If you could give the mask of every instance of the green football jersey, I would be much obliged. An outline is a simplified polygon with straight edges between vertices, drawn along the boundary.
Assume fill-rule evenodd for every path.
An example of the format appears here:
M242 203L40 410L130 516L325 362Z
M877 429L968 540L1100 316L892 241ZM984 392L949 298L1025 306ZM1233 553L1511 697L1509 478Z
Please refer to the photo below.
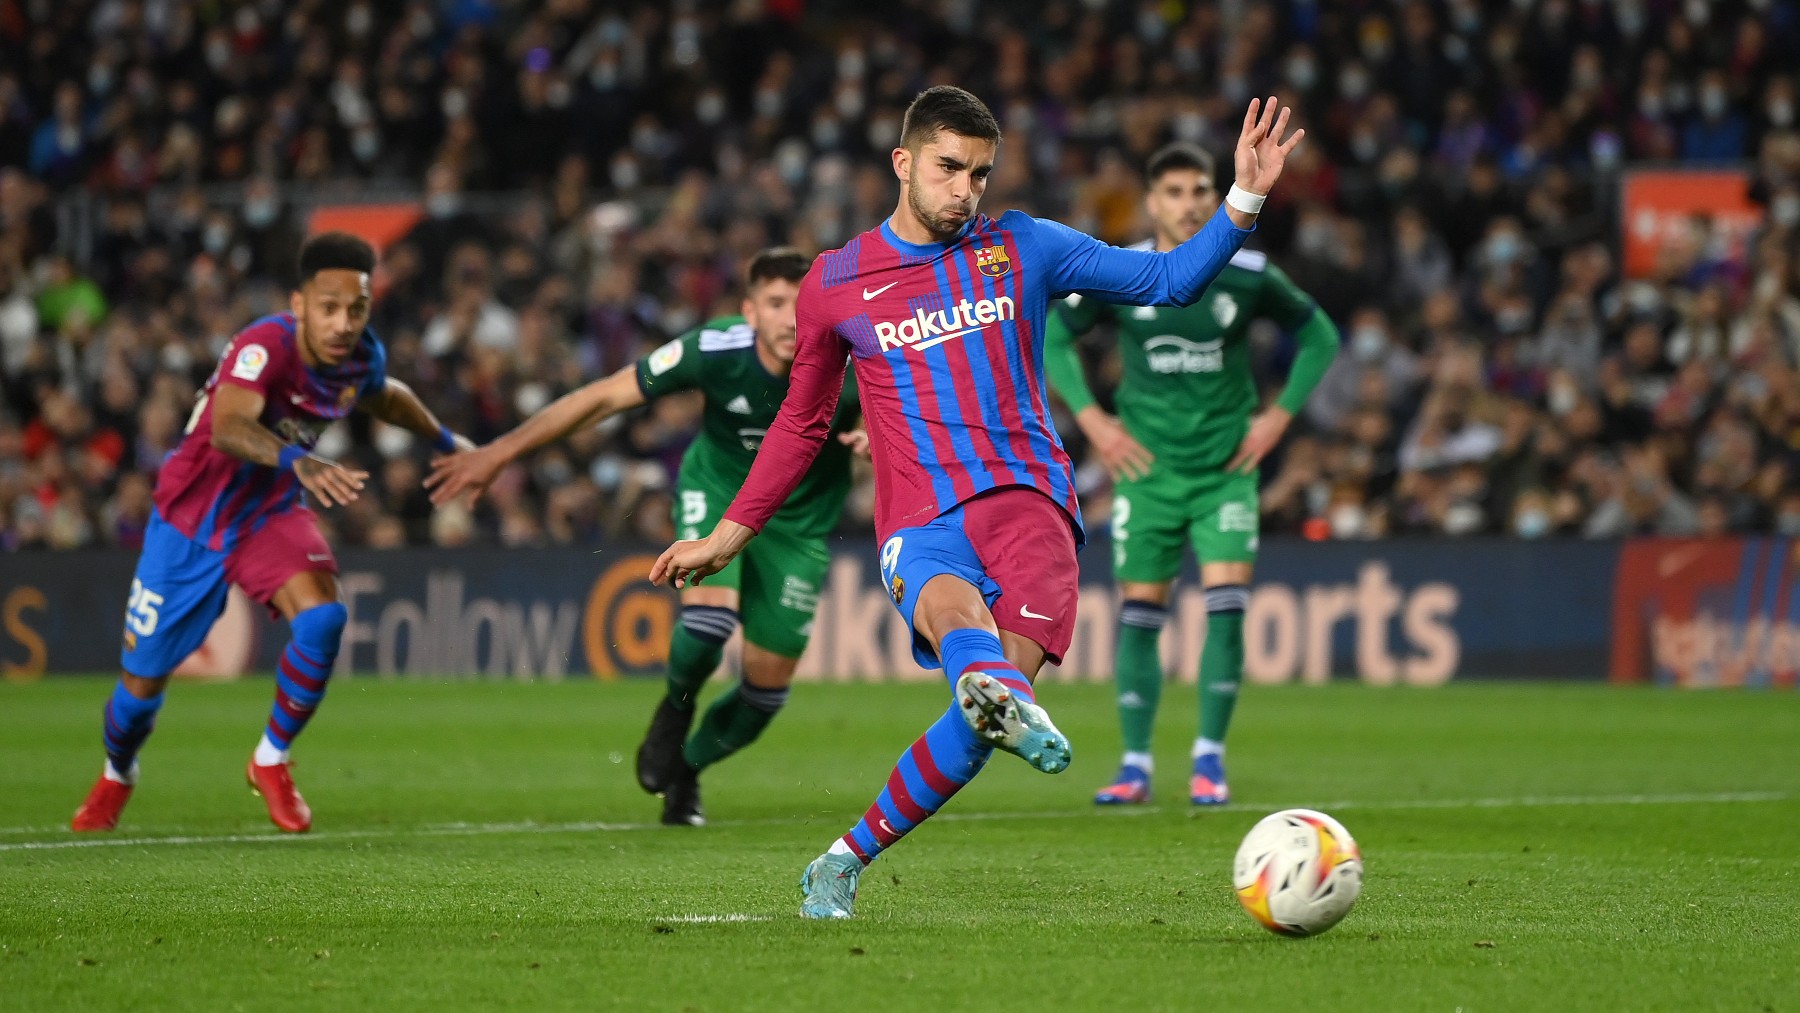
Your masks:
M717 318L651 352L637 364L638 385L648 400L680 391L701 390L705 399L702 428L683 456L681 470L683 483L700 486L727 503L743 485L766 431L773 422L789 388L789 377L770 374L757 355L754 332L742 317ZM789 533L805 537L824 537L837 526L851 483L851 450L833 438L824 444L817 459L772 521ZM861 413L852 372L848 374L833 425L833 434L853 428Z
M1119 306L1075 293L1057 305L1049 340L1058 340L1056 321L1077 335L1091 329L1104 318L1113 320L1123 369L1114 402L1127 429L1162 462L1183 470L1222 468L1235 453L1259 404L1248 344L1249 325L1262 316L1291 331L1303 325L1317 308L1315 302L1260 252L1239 251L1194 304L1184 307Z

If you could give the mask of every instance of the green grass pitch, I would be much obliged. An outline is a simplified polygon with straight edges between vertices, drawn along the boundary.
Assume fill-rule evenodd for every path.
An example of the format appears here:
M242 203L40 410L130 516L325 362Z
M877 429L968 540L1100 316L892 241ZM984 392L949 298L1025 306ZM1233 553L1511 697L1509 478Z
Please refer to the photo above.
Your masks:
M866 807L897 754L942 710L945 692L929 685L803 685L765 739L704 778L710 828L663 828L632 778L630 758L654 700L655 684L341 681L297 749L297 778L317 815L313 834L280 836L240 778L269 701L269 682L176 686L143 759L144 781L117 835L76 838L62 827L97 771L102 680L0 686L0 1007L11 1009L881 1009L1703 1010L1800 1010L1800 699L1784 694L1682 693L1569 686L1457 685L1442 689L1247 688L1232 738L1233 806L1192 815L1180 790L1193 690L1169 689L1159 732L1162 800L1154 809L1097 812L1088 801L1116 760L1110 693L1104 687L1047 685L1041 697L1076 744L1073 769L1049 778L1002 754L974 784L865 874L855 922L817 925L796 918L799 871ZM1239 838L1264 813L1293 804L1323 808L1345 821L1365 851L1366 883L1359 905L1339 928L1312 940L1277 939L1245 918L1230 892L1229 865Z

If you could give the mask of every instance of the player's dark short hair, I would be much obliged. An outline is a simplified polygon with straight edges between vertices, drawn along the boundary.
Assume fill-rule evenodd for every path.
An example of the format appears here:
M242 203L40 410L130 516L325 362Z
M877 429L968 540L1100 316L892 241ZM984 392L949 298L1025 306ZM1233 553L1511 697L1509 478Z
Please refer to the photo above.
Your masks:
M997 144L1001 141L1001 132L997 121L987 106L973 94L959 87L942 85L929 88L919 94L909 106L904 115L901 142L902 146L914 151L944 130L964 136Z
M360 237L341 231L320 233L306 240L301 247L298 259L298 283L303 285L321 271L340 269L372 274L376 264L376 255L372 246Z
M1152 154L1146 164L1145 173L1146 184L1154 185L1166 172L1186 170L1199 171L1216 181L1215 162L1211 154L1199 146L1188 142L1175 142L1164 146Z
M774 280L784 280L798 284L804 279L811 266L811 260L797 248L786 246L763 249L751 259L746 269L746 289L751 289L763 282Z

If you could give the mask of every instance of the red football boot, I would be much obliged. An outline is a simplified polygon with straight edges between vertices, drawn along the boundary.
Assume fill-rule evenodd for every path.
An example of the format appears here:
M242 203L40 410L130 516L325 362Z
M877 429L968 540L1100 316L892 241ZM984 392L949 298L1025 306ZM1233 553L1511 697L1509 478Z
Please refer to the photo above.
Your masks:
M253 791L265 800L271 819L281 830L296 833L306 832L311 826L311 811L295 786L290 773L291 763L258 766L252 758L247 767L247 778Z
M117 827L122 811L133 791L133 786L118 782L102 775L72 818L70 826L73 831L80 832L111 831Z

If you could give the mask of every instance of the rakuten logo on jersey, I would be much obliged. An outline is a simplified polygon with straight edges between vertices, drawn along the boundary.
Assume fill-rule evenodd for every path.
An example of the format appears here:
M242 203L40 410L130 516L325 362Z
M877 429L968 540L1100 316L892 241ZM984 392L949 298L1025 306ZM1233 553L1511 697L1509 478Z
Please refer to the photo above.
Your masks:
M1002 296L994 299L963 300L945 309L931 312L921 309L915 310L913 316L898 322L878 321L874 326L882 352L909 346L923 349L978 330L983 326L998 322L1016 319L1016 307L1013 298Z

